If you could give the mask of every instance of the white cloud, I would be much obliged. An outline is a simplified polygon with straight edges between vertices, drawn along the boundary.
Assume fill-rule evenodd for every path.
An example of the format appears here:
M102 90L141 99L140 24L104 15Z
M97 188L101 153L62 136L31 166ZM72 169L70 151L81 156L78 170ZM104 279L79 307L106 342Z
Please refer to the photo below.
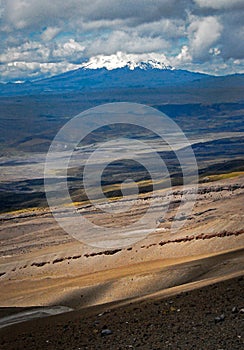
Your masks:
M161 19L163 17L168 18L181 17L184 9L184 1L180 2L176 0L163 0L159 1L151 0L125 0L121 1L117 0L93 0L70 0L66 2L59 0L8 0L4 0L3 3L5 10L5 18L9 29L14 28L21 29L26 28L31 26L36 27L45 25L47 26L55 26L65 20L69 20L73 21L78 19L84 22L89 22L103 20L112 20L119 19L126 20L130 19L133 23L143 23Z
M141 35L152 36L156 36L164 38L164 39L179 38L185 35L186 25L185 21L181 19L167 19L163 18L161 20L142 24L137 27L137 32Z
M45 29L41 35L41 39L44 41L49 41L53 39L60 31L60 28L56 27L49 27Z
M77 42L73 39L69 39L67 42L55 44L51 46L47 46L43 43L35 41L28 41L23 44L18 46L8 47L0 56L0 62L3 63L18 61L33 62L33 60L38 62L46 62L53 59L53 58L66 60L66 58L72 60L79 58L82 60L83 50L84 52L85 47L81 44Z
M209 49L209 53L215 56L217 56L221 54L221 50L219 48L215 47Z
M194 2L198 5L203 8L222 9L239 8L243 8L244 6L243 0L194 0Z
M38 61L44 61L48 60L50 52L49 48L44 46L39 42L34 41L34 42L29 41L19 46L15 47L9 47L1 54L0 55L0 62L3 63L10 63L16 61L25 61L27 62L35 60Z
M82 57L83 52L85 48L85 46L80 43L76 42L74 39L70 39L66 42L62 43L58 43L52 52L52 57L61 58L69 58L72 60L76 59L81 56Z
M197 18L192 21L188 29L189 33L189 49L194 59L206 59L206 56L208 56L211 46L217 42L221 35L221 32L223 28L216 17L210 16L201 19Z
M181 48L181 52L173 59L172 60L174 66L178 66L183 63L183 64L188 62L192 62L192 57L189 51L189 47L186 45L185 45Z
M92 42L90 46L86 50L86 55L91 56L96 55L100 53L110 55L108 54L113 54L119 51L123 51L129 53L139 53L156 51L166 49L168 45L167 41L160 37L154 37L140 36L135 32L114 31L111 34L104 38L100 38Z
M4 66L0 66L0 73L2 77L11 77L12 80L26 80L26 73L29 79L36 79L40 77L46 76L50 76L62 73L71 70L75 69L80 68L80 65L70 63L65 61L56 63L24 62L26 61L18 61L14 62L11 62Z
M7 25L8 30L29 28L28 27L36 28L44 26L48 27L50 24L55 22L58 23L60 19L68 18L67 16L71 15L73 6L79 2L77 1L71 0L67 3L56 0L49 1L49 0L4 0L3 2L5 10L5 21Z

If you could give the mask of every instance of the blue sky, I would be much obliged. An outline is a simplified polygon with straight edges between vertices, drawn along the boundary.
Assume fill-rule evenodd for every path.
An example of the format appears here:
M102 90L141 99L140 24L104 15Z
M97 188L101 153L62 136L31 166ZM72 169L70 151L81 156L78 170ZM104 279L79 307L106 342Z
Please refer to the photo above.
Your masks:
M12 81L36 79L60 73L69 70L78 68L85 61L95 62L107 60L118 55L140 58L146 59L147 55L174 67L218 75L244 72L244 28L243 24L244 6L244 0L125 0L121 1L101 0L70 0L65 3L63 0L0 0L0 67L1 81Z

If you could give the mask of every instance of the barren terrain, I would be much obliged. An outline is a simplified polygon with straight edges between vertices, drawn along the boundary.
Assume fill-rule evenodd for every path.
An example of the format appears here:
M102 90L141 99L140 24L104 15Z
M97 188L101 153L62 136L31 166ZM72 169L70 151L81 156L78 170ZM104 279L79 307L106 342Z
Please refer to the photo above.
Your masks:
M154 233L132 245L116 249L94 248L75 240L60 228L47 209L7 213L1 215L1 271L1 306L10 307L42 306L47 305L64 305L76 308L139 297L161 291L165 289L204 279L224 278L242 274L244 269L243 254L241 250L244 246L243 233L244 233L243 204L244 189L243 176L239 175L230 179L204 183L199 186L197 199L192 214L188 216L184 226L175 234L171 233L170 226L181 195L181 186L173 189L170 208ZM143 194L134 204L131 216L138 217L149 199ZM102 216L90 207L77 209L87 213L89 217L102 223L106 222L106 215ZM160 191L154 206L160 220L162 210L160 199L169 194L167 191ZM121 214L120 220L130 220Z

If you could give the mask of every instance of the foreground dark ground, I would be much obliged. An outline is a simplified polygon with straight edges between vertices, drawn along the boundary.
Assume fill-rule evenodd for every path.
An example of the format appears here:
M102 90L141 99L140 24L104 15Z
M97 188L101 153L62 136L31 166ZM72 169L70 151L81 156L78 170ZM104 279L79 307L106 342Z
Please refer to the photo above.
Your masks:
M0 346L2 350L43 349L63 349L67 350L84 349L152 349L157 350L165 349L228 350L243 349L244 343L244 330L243 326L244 314L244 301L243 297L244 285L244 277L239 277L199 289L177 295L167 299L155 300L149 300L142 302L132 303L126 306L101 311L101 307L92 308L86 311L78 311L44 319L35 320L0 330ZM112 334L104 335L102 331L106 329L110 330Z

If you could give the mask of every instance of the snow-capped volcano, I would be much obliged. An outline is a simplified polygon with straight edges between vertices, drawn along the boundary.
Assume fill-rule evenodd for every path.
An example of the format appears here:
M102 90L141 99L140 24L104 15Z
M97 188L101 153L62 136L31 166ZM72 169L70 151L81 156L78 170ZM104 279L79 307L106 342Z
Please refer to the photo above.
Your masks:
M152 69L167 69L172 70L173 68L169 63L165 55L161 54L152 53L144 54L128 54L121 52L116 52L118 53L109 56L103 55L99 55L91 58L86 62L82 64L82 68L87 69L94 69L105 68L108 70L112 70L114 69L127 67L131 70L134 70L136 68L147 69L151 68Z
M8 84L0 86L0 95L29 94L47 93L50 94L69 92L67 93L82 91L82 92L118 90L119 89L128 90L145 89L181 87L188 85L204 83L209 76L199 73L195 73L183 70L178 70L171 67L169 62L166 57L162 54L151 53L147 54L127 54L119 52L109 56L101 55L90 58L87 62L83 62L77 69L65 72L55 76L30 82L19 84Z

